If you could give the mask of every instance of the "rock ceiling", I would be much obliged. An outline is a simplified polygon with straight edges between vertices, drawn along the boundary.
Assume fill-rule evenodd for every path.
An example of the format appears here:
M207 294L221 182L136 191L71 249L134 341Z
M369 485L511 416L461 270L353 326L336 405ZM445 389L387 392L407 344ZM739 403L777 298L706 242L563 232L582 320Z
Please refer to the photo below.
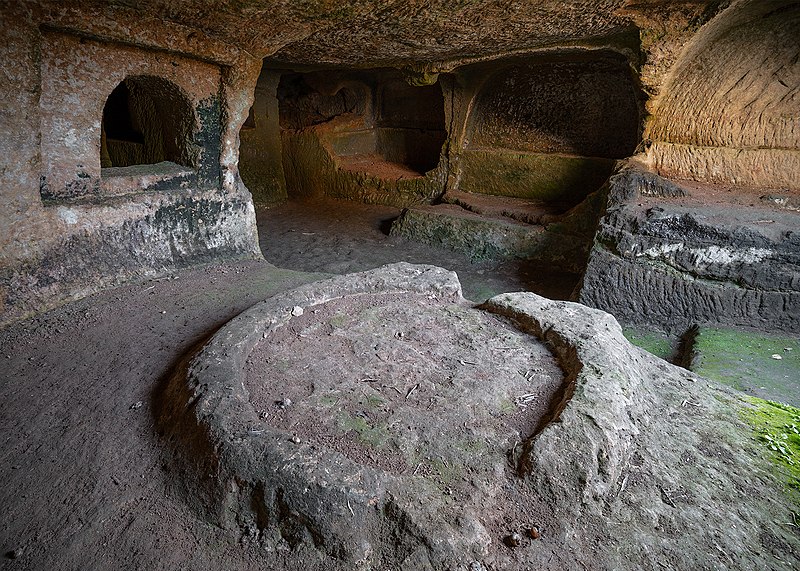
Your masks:
M595 40L630 30L636 22L666 23L677 13L688 19L720 4L718 0L331 0L95 0L94 13L101 17L117 20L138 17L158 18L198 30L215 40L235 45L258 57L272 56L275 61L292 65L322 65L360 67L419 65L446 68L448 62L463 61L540 48ZM53 10L65 10L66 2L39 1ZM73 4L86 14L87 2Z

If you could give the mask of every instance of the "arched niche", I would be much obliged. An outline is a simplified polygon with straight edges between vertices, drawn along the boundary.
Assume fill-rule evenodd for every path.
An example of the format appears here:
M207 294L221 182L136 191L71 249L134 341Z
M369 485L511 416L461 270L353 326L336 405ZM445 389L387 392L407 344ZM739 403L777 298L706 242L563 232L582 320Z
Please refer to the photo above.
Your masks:
M458 72L473 92L461 154L459 189L467 192L506 196L555 203L566 209L578 204L589 194L601 187L612 173L615 161L633 154L641 138L641 96L628 60L620 54L609 52L575 52L514 58L476 65Z
M439 84L420 86L409 85L403 78L391 78L380 85L378 96L378 104L379 150L386 160L406 165L413 171L423 174L436 168L439 162L442 147L447 139L443 94Z
M439 84L419 87L409 85L397 70L378 69L350 72L332 70L303 73L285 73L281 76L277 91L280 113L280 126L284 134L290 135L312 128L326 143L341 170L364 173L384 179L421 178L438 166L442 148L447 138L443 93Z
M492 74L484 83L473 104L470 148L500 147L517 150L616 159L630 156L638 144L640 123L637 91L626 61L622 58L564 59L511 65Z
M101 167L105 168L150 165L167 162L192 169L197 168L198 152L194 140L197 129L197 121L191 101L181 88L170 81L156 76L129 76L111 92L104 105L101 128Z
M671 70L659 96L645 137L653 141L647 153L650 164L662 175L711 183L800 192L800 32L800 4L792 0L772 1L750 0L733 4L700 29Z

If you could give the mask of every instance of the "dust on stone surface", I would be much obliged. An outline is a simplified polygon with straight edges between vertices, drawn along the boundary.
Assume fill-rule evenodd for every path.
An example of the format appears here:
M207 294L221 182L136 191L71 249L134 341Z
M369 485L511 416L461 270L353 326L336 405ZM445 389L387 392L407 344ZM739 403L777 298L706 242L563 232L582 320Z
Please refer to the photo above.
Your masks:
M442 509L449 520L458 521L461 513L475 514L492 539L483 563L493 569L524 568L533 549L537 560L549 560L558 565L569 565L543 538L553 532L554 513L527 479L518 477L513 460L515 449L537 429L565 375L549 350L533 336L521 332L506 319L473 307L468 301L457 303L421 294L384 293L349 296L305 309L256 345L245 364L245 385L252 403L263 422L300 440L337 451L356 463L403 477L412 488L417 477L431 482L442 494ZM511 533L521 534L522 544L511 549L503 540ZM538 538L530 537L532 528L537 528Z
M521 333L501 318L471 307L467 301L459 304L420 294L367 294L342 298L315 306L265 338L251 353L244 368L250 399L264 423L335 450L359 463L396 474L431 476L446 489L468 483L481 470L487 457L501 457L532 434L564 378L554 356L534 337Z

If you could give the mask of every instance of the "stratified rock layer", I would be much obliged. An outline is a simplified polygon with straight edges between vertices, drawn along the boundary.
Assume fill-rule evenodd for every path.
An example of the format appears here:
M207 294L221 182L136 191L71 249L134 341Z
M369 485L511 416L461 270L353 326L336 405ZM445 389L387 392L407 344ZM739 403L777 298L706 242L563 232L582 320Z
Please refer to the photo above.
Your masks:
M701 189L691 192L698 200L681 201L680 195L687 193L674 183L647 172L628 167L609 181L609 207L601 220L579 295L580 302L611 312L626 323L645 324L680 333L694 323L712 323L769 328L795 332L800 329L800 218L792 209L774 207L770 201L762 199L758 205L748 203L704 200Z

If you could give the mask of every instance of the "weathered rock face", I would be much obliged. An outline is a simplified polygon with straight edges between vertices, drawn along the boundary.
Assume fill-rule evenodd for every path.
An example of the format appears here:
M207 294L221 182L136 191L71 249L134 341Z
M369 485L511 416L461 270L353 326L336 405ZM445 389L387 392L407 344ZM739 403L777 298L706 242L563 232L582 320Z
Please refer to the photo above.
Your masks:
M519 2L508 0L414 3L390 0L297 3L284 0L261 2L155 0L142 2L20 0L2 9L4 136L1 149L9 165L0 175L5 208L0 216L0 299L3 322L131 277L218 256L257 256L251 198L239 175L239 138L242 125L242 173L258 201L277 202L292 194L319 194L403 206L440 200L457 204L456 193L489 194L562 206L562 214L592 194L613 170L613 161L635 152L644 133L649 168L664 175L779 189L794 197L800 189L796 119L798 8L794 2L628 0ZM576 258L561 265L581 268L591 236L590 217L582 216L579 232L566 223L553 226L556 241L567 235ZM255 88L256 102L246 124Z
M798 556L798 538L779 523L790 511L789 499L762 496L763 482L774 481L736 412L742 404L728 393L627 343L612 316L572 303L551 301L532 294L502 294L478 308L464 307L455 275L435 267L398 264L305 286L256 305L223 327L187 366L179 368L163 396L162 424L188 478L184 497L205 516L270 550L282 543L314 545L320 557L355 568L474 569L530 569L549 565L561 569L655 568L666 560L673 569L713 568L734 560L733 567L788 569ZM281 351L265 370L254 367L259 343L283 342L316 347L315 337L333 349L339 371L303 372ZM558 391L547 398L546 414L516 432L506 424L551 375L539 341L552 350L565 374ZM486 378L480 364L461 360L462 374L443 379L438 365L425 366L427 351L444 351L448 359L487 349L504 354ZM459 322L456 333L425 341L424 332L453 318ZM415 338L423 343L417 359L380 360L380 355L411 355L405 347ZM320 409L312 427L302 415L291 422L290 408ZM398 313L406 300L409 313L397 322L380 319L381 310ZM303 380L281 386L281 374L295 372ZM358 431L360 439L344 444L335 435ZM354 300L360 317L336 312ZM328 427L328 417L336 413L347 420ZM513 531L527 534L512 541L506 537ZM528 534L533 525L544 540ZM323 350L314 356L335 358Z
M603 49L575 49L556 54L544 52L506 58L460 67L449 73L429 76L430 85L390 70L322 71L299 73L264 68L261 83L277 84L280 136L275 121L265 117L263 133L283 150L282 181L266 191L268 196L328 196L409 207L391 233L469 253L474 259L499 258L535 259L571 272L582 271L594 231L601 201L588 197L604 184L617 159L631 154L639 141L641 101L631 67L633 55L627 44L619 39ZM243 169L258 169L247 141ZM444 201L448 206L417 205Z
M7 206L0 216L0 323L136 276L149 275L219 257L258 256L253 204L237 173L238 131L249 104L249 92L261 63L239 54L238 49L208 41L192 44L161 40L176 37L176 26L166 23L146 29L133 21L122 31L125 20L117 20L114 29L107 18L79 20L80 13L67 9L54 13L34 3L15 3L2 8L2 32L9 80L0 89L8 110L4 112L3 151L9 159L2 172L2 194ZM183 39L191 31L179 30Z
M649 324L680 333L694 323L717 323L782 329L800 332L800 237L797 213L752 196L756 202L732 202L726 191L714 201L709 187L685 189L655 175L628 167L610 179L608 210L601 220L579 295L583 303L609 311L628 323Z
M332 70L300 74L265 69L261 77L279 77L277 91L280 131L279 135L287 193L294 196L323 195L366 202L400 206L429 201L442 193L447 173L444 144L447 138L446 119L451 113L445 94L438 84L411 86L397 70L342 71Z
M714 19L698 32L671 71L655 106L653 119L645 136L653 142L647 153L649 163L662 175L763 188L782 188L800 191L800 132L797 127L800 114L800 68L797 64L800 48L797 39L800 28L800 6L795 2L744 2L737 3Z
M176 454L202 475L203 489L187 490L189 502L225 527L253 527L253 535L267 544L281 538L293 544L312 541L326 554L364 568L383 564L439 569L483 558L492 539L486 527L492 518L492 505L503 504L508 471L506 453L535 429L551 395L561 384L561 372L547 349L536 340L463 300L456 275L436 267L399 264L368 272L338 277L278 296L250 309L219 333L188 369L177 371L165 397L164 425L178 447ZM220 452L218 463L204 450L184 449L203 441ZM289 357L285 343L299 338L298 352ZM197 415L186 413L186 397L195 402Z

